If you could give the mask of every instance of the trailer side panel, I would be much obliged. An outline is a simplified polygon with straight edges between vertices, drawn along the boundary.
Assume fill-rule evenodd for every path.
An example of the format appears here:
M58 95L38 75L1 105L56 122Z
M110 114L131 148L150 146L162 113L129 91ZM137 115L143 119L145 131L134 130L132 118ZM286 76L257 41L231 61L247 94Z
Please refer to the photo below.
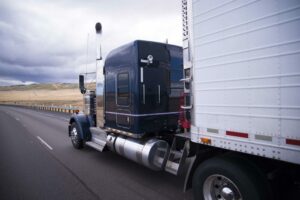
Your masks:
M207 138L211 139L210 145L223 148L300 164L300 69L299 65L300 57L300 2L296 0L289 0L259 1L255 0L237 1L230 0L226 1L216 0L208 2L204 0L190 1L192 9L188 11L191 21L190 26L191 36L190 41L193 53L192 62L192 106L192 141L201 143L201 138Z

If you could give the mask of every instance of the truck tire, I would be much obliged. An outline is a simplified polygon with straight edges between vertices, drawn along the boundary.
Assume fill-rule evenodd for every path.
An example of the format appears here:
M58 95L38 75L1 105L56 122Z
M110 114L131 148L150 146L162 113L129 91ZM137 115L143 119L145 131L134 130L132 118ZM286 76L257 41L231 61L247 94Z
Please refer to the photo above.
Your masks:
M239 160L238 158L222 157L216 157L205 161L199 165L195 172L193 176L193 194L195 200L226 200L230 199L243 200L265 200L269 199L269 184L265 176L258 168L243 160Z
M70 135L72 143L74 147L74 148L79 149L83 148L83 141L80 137L79 134L79 130L77 125L74 121L71 126L71 130Z

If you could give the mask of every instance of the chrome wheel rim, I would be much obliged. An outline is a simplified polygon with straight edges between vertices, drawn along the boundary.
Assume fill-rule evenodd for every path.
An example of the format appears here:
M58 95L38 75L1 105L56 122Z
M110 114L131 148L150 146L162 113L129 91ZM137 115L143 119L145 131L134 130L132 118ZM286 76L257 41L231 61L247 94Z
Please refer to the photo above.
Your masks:
M77 131L75 127L71 130L71 137L72 141L76 140L78 132L77 134Z
M222 175L215 174L208 177L204 182L203 187L203 191L204 199L207 200L242 200L242 197L240 192L238 188L234 183L233 181L226 177Z

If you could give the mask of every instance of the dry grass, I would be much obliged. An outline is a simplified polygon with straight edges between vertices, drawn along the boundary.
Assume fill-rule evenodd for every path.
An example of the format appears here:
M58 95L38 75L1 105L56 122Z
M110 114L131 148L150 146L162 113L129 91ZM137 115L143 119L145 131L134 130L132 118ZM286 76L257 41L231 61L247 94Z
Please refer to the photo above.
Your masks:
M53 90L70 89L76 89L78 88L78 84L72 83L55 83L53 84L40 84L22 85L5 86L1 86L0 89L0 91L20 91L37 90Z
M77 106L82 108L82 103L83 97L78 88L70 89L63 89L59 88L53 89L36 89L30 88L32 89L25 88L27 89L21 88L14 88L14 90L0 90L0 104L12 104L33 105L37 104L42 105L55 105L59 106L68 105ZM41 87L43 86L38 86ZM46 88L48 87L43 87Z
M58 83L56 84L38 84L28 85L8 86L4 86L0 87L0 104L12 104L33 105L52 105L59 106L70 105L79 107L82 111L83 103L83 96L80 92L77 84ZM95 89L95 82L86 84L87 89Z

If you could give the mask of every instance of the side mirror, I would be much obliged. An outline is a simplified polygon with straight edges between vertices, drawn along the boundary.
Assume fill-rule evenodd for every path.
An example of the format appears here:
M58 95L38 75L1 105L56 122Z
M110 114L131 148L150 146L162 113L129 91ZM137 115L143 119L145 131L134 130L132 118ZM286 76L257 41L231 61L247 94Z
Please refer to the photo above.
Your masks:
M86 89L84 85L84 75L79 75L79 88L81 93L84 94L86 93Z

